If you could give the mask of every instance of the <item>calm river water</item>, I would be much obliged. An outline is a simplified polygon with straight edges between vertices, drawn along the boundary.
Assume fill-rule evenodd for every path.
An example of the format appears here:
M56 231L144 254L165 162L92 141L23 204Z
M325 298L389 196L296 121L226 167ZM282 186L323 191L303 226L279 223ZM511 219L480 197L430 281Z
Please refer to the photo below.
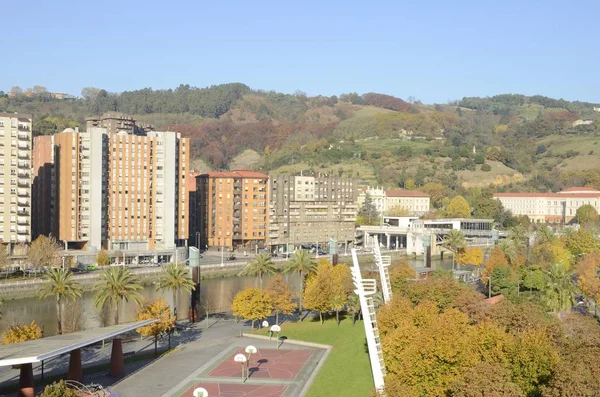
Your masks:
M43 300L35 298L18 299L5 301L0 308L3 314L0 324L0 334L14 322L28 323L34 320L42 327L45 336L56 334L56 305L53 296ZM201 312L204 306L209 306L211 312L224 312L229 311L232 299L238 291L248 287L258 287L258 280L254 277L233 277L207 279L201 281ZM90 328L113 324L114 319L114 310L107 313L102 313L94 307L93 298L94 292L88 286L81 299L77 302L82 315L83 328ZM170 290L156 291L154 285L147 285L142 292L144 299L151 301L163 297L169 305L172 305L172 294ZM123 305L119 317L119 322L123 323L135 320L137 309L135 303L130 302ZM179 318L187 318L191 300L189 294L181 291L178 298L178 308ZM285 274L284 277L294 292L298 292L300 288L299 276L295 274ZM432 261L432 268L451 268L451 261ZM422 266L422 261L408 261L415 266ZM267 285L270 277L264 276L263 285ZM67 309L63 309L64 316Z

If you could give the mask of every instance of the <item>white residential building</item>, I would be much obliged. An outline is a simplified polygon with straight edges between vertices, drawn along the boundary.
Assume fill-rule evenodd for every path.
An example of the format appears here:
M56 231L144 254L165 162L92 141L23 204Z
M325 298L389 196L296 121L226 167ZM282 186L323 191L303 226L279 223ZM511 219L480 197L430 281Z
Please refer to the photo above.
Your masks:
M592 205L600 213L600 191L591 188L575 187L556 193L498 193L494 194L494 198L498 199L503 205L505 209L510 211L514 215L527 215L533 222L540 223L568 223L575 217L577 209L586 204Z
M386 190L377 187L364 189L360 193L358 199L359 209L363 204L368 193L373 203L376 207L378 212L383 215L387 214L392 208L399 206L404 208L409 211L410 215L419 216L430 212L430 196L420 191L413 191L398 189Z

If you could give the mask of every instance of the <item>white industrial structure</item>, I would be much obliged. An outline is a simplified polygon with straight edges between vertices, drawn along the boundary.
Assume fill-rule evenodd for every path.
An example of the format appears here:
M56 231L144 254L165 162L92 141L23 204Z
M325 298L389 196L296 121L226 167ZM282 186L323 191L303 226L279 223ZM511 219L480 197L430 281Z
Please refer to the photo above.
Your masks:
M373 251L376 265L377 265L380 276L382 291L385 304L391 302L392 294L391 285L389 277L389 272L388 268L391 263L391 256L382 256L381 254L380 247L378 241L377 236L374 236L374 242Z
M353 266L351 270L355 287L356 288L354 292L358 295L363 315L365 331L375 389L382 394L384 388L385 366L383 356L381 342L377 325L375 309L372 296L377 291L375 279L362 279L362 277L356 252L356 249L352 249Z

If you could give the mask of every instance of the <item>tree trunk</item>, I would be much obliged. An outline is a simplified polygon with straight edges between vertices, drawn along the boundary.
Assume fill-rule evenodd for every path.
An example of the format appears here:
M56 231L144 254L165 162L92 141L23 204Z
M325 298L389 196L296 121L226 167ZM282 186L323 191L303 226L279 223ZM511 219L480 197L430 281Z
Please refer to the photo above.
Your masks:
M177 290L175 289L172 290L173 298L173 310L175 321L176 323L177 319Z
M324 322L322 312L319 311L320 321L322 325Z
M115 317L115 325L118 325L119 323L119 305L116 306Z
M280 311L276 310L276 323L278 326L279 322L279 312Z
M300 276L300 285L299 304L299 311L300 321L302 321L302 310L303 312L302 302L304 286L303 287L304 282L303 273L301 272L299 272Z
M59 335L62 334L62 314L61 301L60 297L57 297L56 303L57 311L57 332Z
M154 338L154 355L157 356L157 341L158 335L155 335Z
M340 322L339 319L339 310L336 309L336 318L337 326L339 327Z
M352 320L353 326L355 326L356 318L356 314L358 313L353 312L352 315Z
M255 321L253 318L251 326L252 327L252 331L254 331L254 327Z

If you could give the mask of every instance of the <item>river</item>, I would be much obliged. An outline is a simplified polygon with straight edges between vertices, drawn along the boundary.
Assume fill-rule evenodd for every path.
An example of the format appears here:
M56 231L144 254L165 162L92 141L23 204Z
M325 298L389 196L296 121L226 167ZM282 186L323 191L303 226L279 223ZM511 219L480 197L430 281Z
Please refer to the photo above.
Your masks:
M0 333L5 331L13 322L28 323L34 320L43 330L45 336L56 334L56 304L53 296L43 300L34 298L7 300L0 308L3 314L0 324ZM240 276L223 277L202 280L200 286L200 311L204 312L208 306L210 312L224 312L229 311L232 299L238 291L248 287L258 287L258 281L256 277ZM114 322L114 311L102 313L94 307L94 293L90 287L85 287L83 296L78 301L75 309L63 306L63 313L64 319L74 311L80 311L82 324L85 329L109 325ZM146 301L152 301L162 297L171 307L172 303L172 294L170 290L156 291L155 286L148 284L141 293ZM119 322L123 323L135 320L137 309L136 303L128 302L123 305L119 314ZM180 291L178 299L178 308L179 318L187 318L190 306L190 295L184 291ZM284 277L295 294L300 290L300 282L298 274L285 274ZM451 260L438 261L432 260L432 268L451 268ZM422 266L422 260L408 261L414 266ZM267 285L270 277L264 276L263 285Z

